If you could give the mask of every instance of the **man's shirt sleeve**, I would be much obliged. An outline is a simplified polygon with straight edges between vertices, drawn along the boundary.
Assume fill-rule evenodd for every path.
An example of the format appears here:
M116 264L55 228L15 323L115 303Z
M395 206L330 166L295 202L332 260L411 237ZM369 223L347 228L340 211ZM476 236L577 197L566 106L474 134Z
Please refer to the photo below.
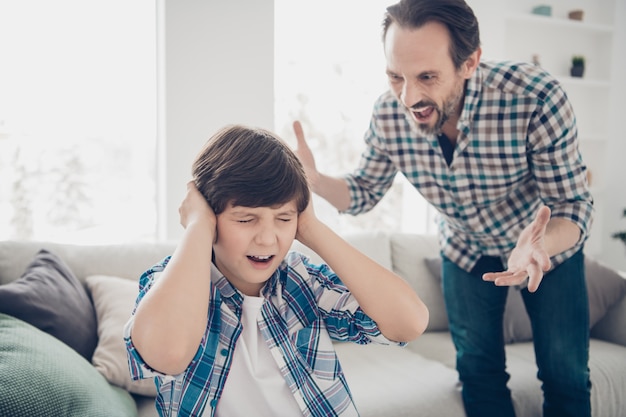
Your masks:
M552 88L541 97L534 117L530 120L528 133L530 162L542 201L552 209L552 217L559 217L568 219L578 226L581 231L579 243L587 238L592 219L593 207L593 200L587 185L587 170L579 150L578 133L573 109L565 93L558 84L552 84Z

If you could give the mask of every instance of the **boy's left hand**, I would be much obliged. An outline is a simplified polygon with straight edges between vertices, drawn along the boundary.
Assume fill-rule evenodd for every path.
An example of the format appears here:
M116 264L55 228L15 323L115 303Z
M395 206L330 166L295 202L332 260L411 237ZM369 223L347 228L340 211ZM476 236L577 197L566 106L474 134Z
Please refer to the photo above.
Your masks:
M299 214L298 219L298 224L295 238L302 243L306 245L307 235L308 237L308 231L315 227L319 222L315 214L313 206L313 194L311 194L311 198L309 199L309 203L306 208L303 212Z

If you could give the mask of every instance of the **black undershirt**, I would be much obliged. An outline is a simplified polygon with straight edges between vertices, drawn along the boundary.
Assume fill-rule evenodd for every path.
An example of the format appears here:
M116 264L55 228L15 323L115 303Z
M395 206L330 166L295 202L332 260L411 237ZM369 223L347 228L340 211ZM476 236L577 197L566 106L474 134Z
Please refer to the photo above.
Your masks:
M450 166L452 161L455 146L443 132L437 135L438 141L445 159L448 166Z

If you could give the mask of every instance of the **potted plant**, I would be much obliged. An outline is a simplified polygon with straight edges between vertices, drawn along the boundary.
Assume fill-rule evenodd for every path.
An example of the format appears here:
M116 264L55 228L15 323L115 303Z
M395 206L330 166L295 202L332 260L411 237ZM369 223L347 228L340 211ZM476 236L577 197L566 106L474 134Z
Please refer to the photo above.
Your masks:
M574 55L572 58L572 66L570 70L570 73L572 77L582 77L584 73L585 65L585 57L581 55Z
M621 240L626 246L626 231L620 231L622 232L617 232L611 235L611 237L616 239ZM626 209L624 209L623 216L624 217L626 217Z

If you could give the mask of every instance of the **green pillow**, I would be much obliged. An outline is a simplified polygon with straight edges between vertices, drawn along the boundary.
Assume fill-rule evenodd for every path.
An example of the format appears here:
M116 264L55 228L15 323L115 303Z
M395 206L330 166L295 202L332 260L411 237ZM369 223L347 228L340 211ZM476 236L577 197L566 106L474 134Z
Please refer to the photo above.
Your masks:
M25 417L50 417L54 416L75 417L125 417L137 416L137 407L132 397L126 390L110 385L102 375L87 361L75 351L54 337L19 319L0 313L0 394L0 416Z

